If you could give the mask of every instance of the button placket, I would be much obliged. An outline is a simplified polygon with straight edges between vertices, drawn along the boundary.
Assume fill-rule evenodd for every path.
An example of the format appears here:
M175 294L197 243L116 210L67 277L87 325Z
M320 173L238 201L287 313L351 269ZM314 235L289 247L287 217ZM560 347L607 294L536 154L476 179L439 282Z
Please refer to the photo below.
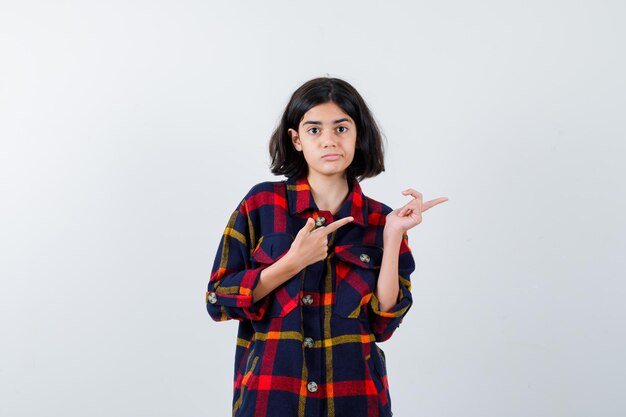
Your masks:
M316 382L312 381L310 381L309 383L308 381L307 387L308 391L312 392L316 392L318 390L318 386Z
M316 227L320 227L324 225L326 221L326 219L324 217L320 216L315 221L315 223Z
M314 340L310 337L306 337L303 342L304 347L308 348L312 348L314 345Z
M307 294L303 296L302 299L303 304L307 305L311 305L313 302L314 301L312 296L309 294Z

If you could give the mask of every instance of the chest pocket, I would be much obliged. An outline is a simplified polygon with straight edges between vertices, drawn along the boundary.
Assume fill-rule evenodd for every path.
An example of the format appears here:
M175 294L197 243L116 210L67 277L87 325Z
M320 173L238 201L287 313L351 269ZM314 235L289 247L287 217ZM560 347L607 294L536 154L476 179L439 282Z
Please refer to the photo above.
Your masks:
M382 261L383 251L381 247L370 245L339 245L335 247L336 266L336 287L335 302L333 308L333 313L341 317L367 319L367 311L366 306L376 288L376 284Z
M270 266L288 252L294 239L289 233L279 232L265 234L260 238L258 243L251 255L253 267ZM290 278L279 286L266 296L270 298L267 314L268 317L284 317L292 311L298 306L301 283L298 275Z

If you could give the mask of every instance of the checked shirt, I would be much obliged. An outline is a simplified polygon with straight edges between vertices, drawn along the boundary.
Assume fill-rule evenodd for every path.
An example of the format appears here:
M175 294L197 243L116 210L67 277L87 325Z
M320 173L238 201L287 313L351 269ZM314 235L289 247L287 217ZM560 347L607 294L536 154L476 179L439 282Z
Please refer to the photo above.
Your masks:
M383 255L383 231L387 214L392 211L391 207L365 196L357 180L349 184L349 194L336 214L316 208L306 176L278 181L268 181L254 185L233 212L221 238L211 273L206 294L206 307L211 318L216 321L235 320L239 321L235 357L232 409L234 417L387 417L392 415L384 351L376 344L391 337L412 304L410 275L416 268L405 231L399 251L399 293L396 305L388 311L381 311L374 293ZM289 249L296 235L310 217L315 218L317 227L353 215L354 220L328 235L328 257L308 266L258 301L252 303L252 294L262 270L280 259Z

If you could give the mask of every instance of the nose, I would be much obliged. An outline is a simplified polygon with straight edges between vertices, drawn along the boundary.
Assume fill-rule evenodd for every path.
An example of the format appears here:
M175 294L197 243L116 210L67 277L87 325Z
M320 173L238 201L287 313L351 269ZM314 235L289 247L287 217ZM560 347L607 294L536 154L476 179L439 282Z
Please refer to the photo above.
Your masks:
M329 147L335 147L336 145L336 138L333 131L332 130L330 131L324 132L321 136L321 141L322 145L324 148Z

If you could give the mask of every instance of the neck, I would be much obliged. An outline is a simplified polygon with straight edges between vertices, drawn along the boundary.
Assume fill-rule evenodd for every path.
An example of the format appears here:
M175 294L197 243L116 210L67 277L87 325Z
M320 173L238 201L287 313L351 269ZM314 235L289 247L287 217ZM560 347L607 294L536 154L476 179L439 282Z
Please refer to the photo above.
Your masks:
M312 175L309 173L307 177L314 200L319 210L329 211L334 215L339 211L349 192L349 187L345 174L339 174L332 176Z

